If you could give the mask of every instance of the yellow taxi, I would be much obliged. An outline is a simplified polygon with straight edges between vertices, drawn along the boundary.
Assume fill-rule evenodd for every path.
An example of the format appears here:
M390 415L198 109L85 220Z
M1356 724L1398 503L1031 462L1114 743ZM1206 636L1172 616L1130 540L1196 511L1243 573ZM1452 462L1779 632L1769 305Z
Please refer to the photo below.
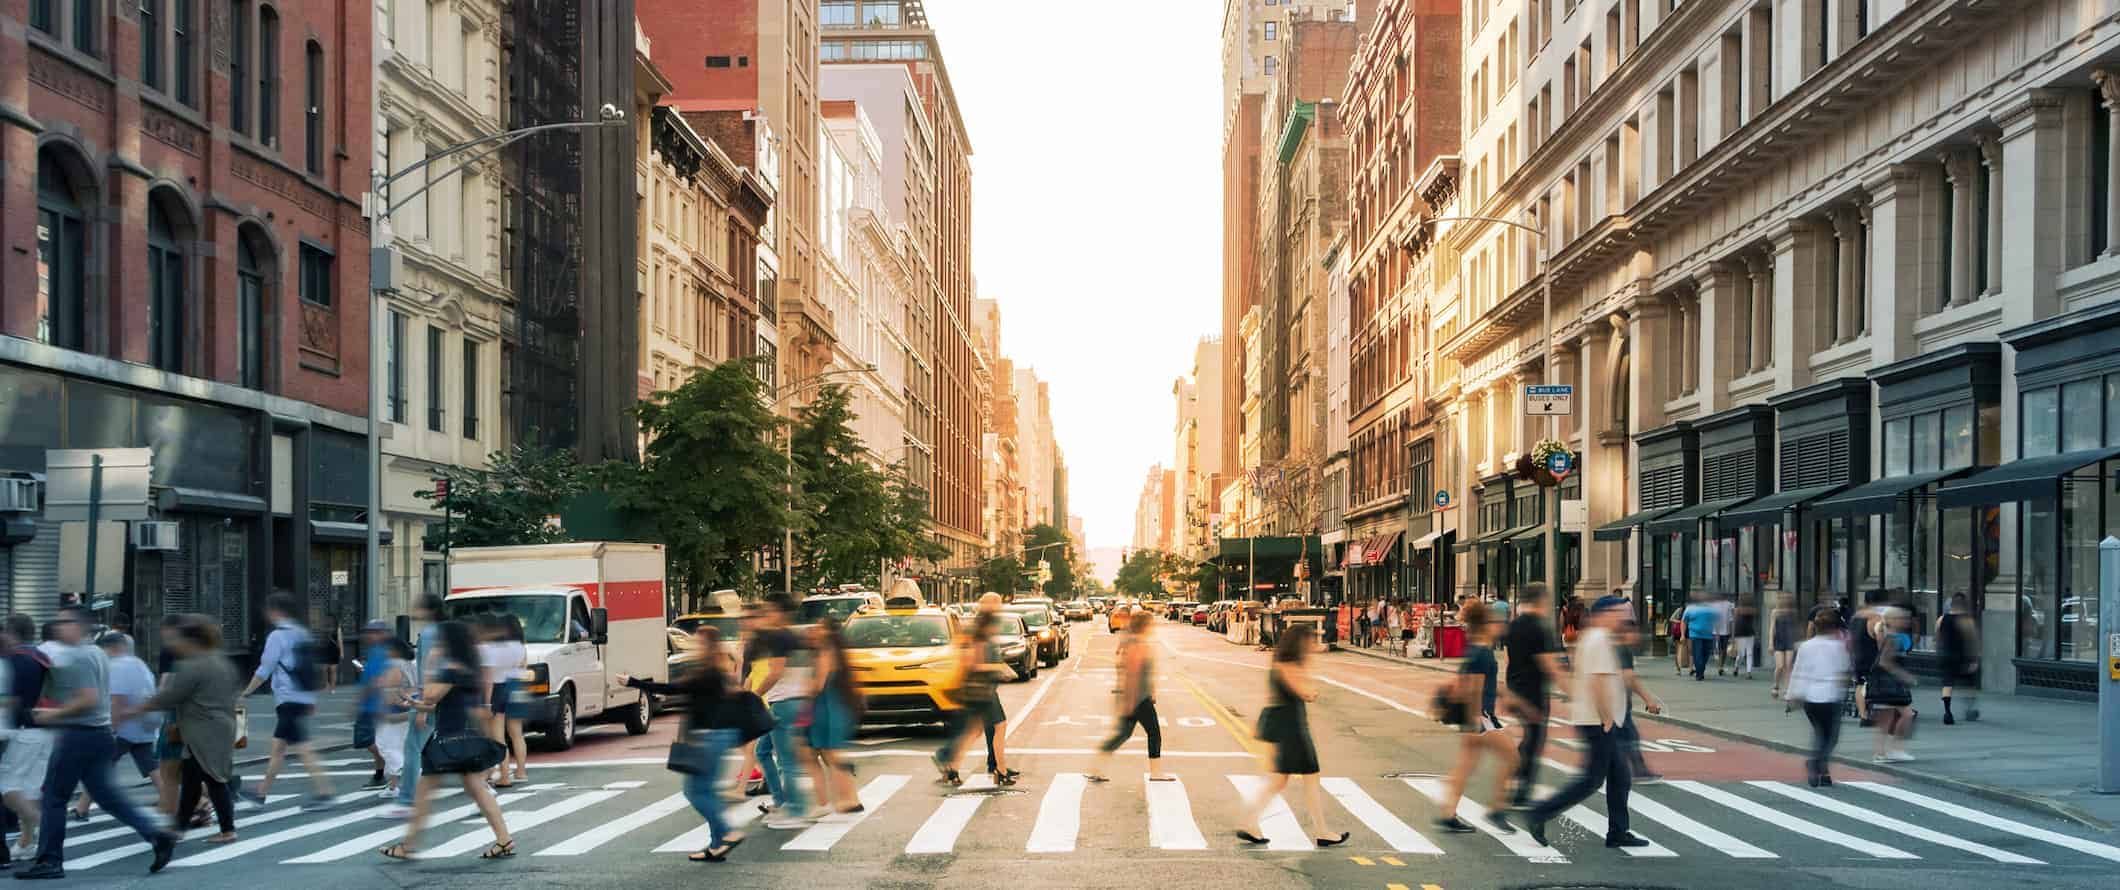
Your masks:
M860 612L849 617L843 630L852 677L866 698L865 724L897 724L939 721L958 704L948 696L958 668L953 643L959 626L955 616L942 608L929 605L914 597L893 596L886 599L881 609Z

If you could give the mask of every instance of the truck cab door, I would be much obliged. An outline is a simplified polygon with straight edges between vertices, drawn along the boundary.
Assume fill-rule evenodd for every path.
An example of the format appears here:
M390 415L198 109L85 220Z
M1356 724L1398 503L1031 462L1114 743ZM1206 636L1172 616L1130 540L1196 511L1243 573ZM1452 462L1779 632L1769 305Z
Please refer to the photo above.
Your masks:
M605 710L610 695L604 669L602 648L594 640L591 615L585 597L576 595L569 597L568 610L567 645L562 649L566 674L572 679L576 697L577 716L582 717L594 716Z

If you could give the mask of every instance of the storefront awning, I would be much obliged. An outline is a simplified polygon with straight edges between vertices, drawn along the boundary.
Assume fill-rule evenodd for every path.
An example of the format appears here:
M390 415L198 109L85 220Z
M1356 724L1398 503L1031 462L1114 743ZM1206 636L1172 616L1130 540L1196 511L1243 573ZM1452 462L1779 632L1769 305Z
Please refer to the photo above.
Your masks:
M1932 484L1959 478L1973 472L1977 468L1967 467L1956 469L1887 477L1852 487L1838 494L1817 501L1809 507L1811 515L1820 518L1833 518L1862 515L1878 515L1893 511L1903 498Z
M1302 553L1314 559L1320 558L1322 553L1318 539L1314 536L1306 538L1262 536L1257 538L1219 538L1216 561L1225 563L1233 561L1241 562L1252 557L1261 561L1272 560L1283 561L1296 559Z
M1542 523L1532 526L1522 527L1509 537L1509 542L1534 541L1550 531L1550 525Z
M1938 506L1945 509L2058 497L2061 478L2079 469L2120 456L2120 448L2100 448L2020 460L1996 467L1942 487L1937 494Z
M320 520L311 520L311 539L313 543L336 544L365 544L367 526L363 524ZM383 544L392 543L394 536L391 529L386 527L379 530L379 542Z
M1414 540L1411 546L1416 551L1431 549L1445 535L1450 533L1446 530L1429 533Z
M1404 532L1394 531L1372 537L1366 544L1364 556L1364 565L1380 565L1394 552Z
M1593 531L1593 540L1602 541L1623 541L1628 539L1636 527L1685 508L1681 506L1666 506L1643 510L1616 521L1600 526Z
M1714 516L1729 508L1741 505L1752 499L1748 497L1736 497L1710 501L1686 507L1648 522L1645 527L1651 534L1698 532L1698 523Z
M1804 509L1813 502L1847 488L1843 483L1784 491L1765 496L1736 508L1726 510L1716 519L1718 531L1725 536L1733 535L1740 528L1782 522L1784 511Z
M1479 538L1476 543L1482 545L1496 545L1504 542L1536 527L1536 524L1512 527L1500 530Z

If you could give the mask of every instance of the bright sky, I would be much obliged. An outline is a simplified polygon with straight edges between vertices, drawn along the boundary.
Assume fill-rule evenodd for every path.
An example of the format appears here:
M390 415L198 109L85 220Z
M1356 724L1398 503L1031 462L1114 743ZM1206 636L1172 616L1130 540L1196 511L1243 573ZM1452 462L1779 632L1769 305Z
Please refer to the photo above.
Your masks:
M1083 516L1090 546L1130 544L1136 501L1150 465L1172 462L1174 406L1169 386L1189 369L1197 338L1220 332L1220 4L1214 0L1155 0L1098 6L962 0L926 0L974 148L974 267L980 295L1001 304L1003 352L1050 383L1055 428L1070 471L1070 511Z

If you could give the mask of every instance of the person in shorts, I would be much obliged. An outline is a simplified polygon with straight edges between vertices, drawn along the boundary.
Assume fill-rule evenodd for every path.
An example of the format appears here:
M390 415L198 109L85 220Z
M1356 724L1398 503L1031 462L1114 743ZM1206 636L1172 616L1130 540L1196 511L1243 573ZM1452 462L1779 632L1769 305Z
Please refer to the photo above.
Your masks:
M96 641L109 660L109 692L113 713L128 713L135 707L153 697L156 690L155 678L146 664L133 654L133 642L126 634L113 630L102 634ZM141 777L149 778L156 788L158 799L162 791L157 742L163 721L161 712L143 712L114 726L115 744L113 758L114 765L129 759ZM74 821L86 821L92 803L85 789L78 797L73 812Z
M293 595L282 591L267 597L266 615L274 627L264 645L258 668L239 696L240 701L269 680L275 702L276 723L267 768L255 789L238 790L239 795L260 807L290 751L303 762L314 783L314 793L302 805L307 808L329 806L335 799L320 758L311 746L308 719L313 714L318 696L315 688L304 688L296 677L305 646L310 650L309 657L317 657L309 631L294 620L300 605Z
M387 783L385 754L380 750L376 727L379 704L378 678L390 661L391 628L387 622L375 620L364 625L360 637L362 657L360 662L361 696L352 731L352 745L355 750L369 753L375 769L363 789L368 790L383 788Z
M45 675L50 667L49 655L35 645L39 630L35 621L25 614L14 613L0 624L0 644L5 646L9 677L7 709L10 719L9 740L4 753L0 753L0 798L19 821L20 832L11 857L0 852L0 860L34 856L41 818L41 794L54 744L49 730L36 726L31 713L40 697Z

